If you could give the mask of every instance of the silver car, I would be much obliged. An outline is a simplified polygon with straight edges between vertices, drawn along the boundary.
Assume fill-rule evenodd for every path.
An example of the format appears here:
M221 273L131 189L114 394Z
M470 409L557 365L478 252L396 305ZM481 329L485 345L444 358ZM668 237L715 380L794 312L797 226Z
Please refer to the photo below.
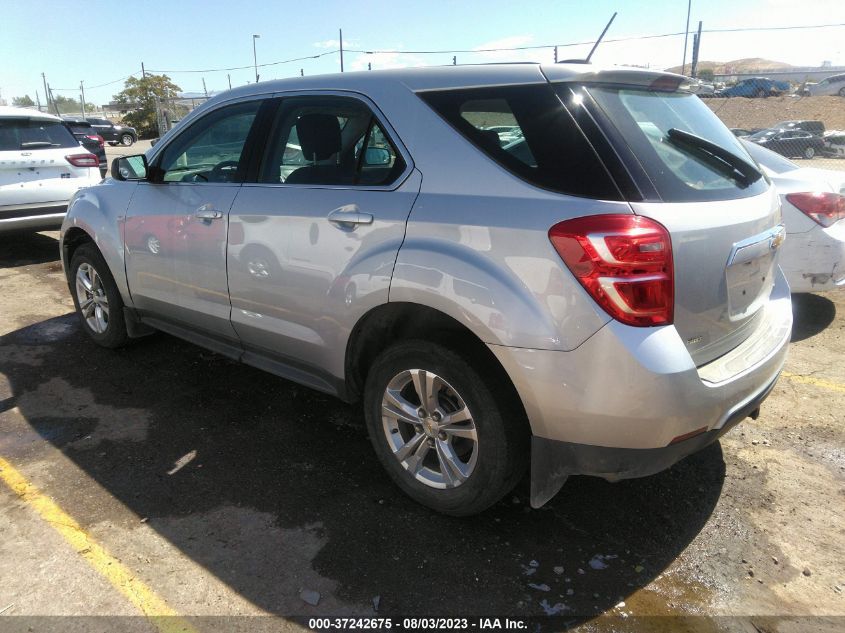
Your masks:
M805 88L805 94L812 96L837 95L845 97L845 74L839 74L830 76L816 83L808 83Z
M95 343L114 348L157 329L363 407L371 443L391 478L412 498L443 513L463 515L481 512L511 490L530 465L531 503L537 508L556 494L569 475L588 474L612 480L656 473L715 440L739 421L758 412L783 366L791 329L790 293L776 260L784 235L777 194L738 141L697 97L681 88L684 77L644 70L560 64L551 66L515 64L418 69L308 77L250 85L216 96L185 118L146 154L121 158L112 165L112 178L75 196L61 234L62 258L82 326ZM520 129L503 140L497 128Z

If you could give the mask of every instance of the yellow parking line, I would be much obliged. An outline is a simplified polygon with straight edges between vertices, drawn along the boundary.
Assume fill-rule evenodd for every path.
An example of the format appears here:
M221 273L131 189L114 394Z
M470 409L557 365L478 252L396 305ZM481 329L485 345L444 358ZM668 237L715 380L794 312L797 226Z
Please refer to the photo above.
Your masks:
M811 376L806 376L785 371L780 375L795 382L812 385L840 392L845 392L845 384L842 384L822 379L818 379Z
M92 568L104 577L150 620L153 625L162 633L190 633L196 630L184 620L173 609L104 548L93 540L72 517L67 514L54 502L43 494L6 460L0 456L0 479L23 501L36 511L41 518L51 525Z

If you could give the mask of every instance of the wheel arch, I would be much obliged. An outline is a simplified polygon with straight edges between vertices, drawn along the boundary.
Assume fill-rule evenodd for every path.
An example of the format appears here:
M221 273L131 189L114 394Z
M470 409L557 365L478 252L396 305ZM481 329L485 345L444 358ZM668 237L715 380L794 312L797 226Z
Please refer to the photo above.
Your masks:
M345 362L345 383L347 400L354 401L360 400L370 367L377 356L395 342L408 339L424 339L447 346L460 352L469 361L477 364L496 381L497 385L507 390L527 422L524 405L513 383L502 365L482 339L460 322L445 313L430 307L409 302L390 302L374 308L361 317L354 327L347 342Z

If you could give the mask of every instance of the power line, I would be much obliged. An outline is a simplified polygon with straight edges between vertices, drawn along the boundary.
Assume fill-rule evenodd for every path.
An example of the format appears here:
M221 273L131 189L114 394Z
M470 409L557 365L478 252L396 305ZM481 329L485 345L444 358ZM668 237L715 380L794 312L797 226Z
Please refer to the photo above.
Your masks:
M444 54L467 53L498 52L544 49L559 47L570 47L594 44L595 40L558 44L531 45L512 47L462 49L420 50L401 50L397 49L379 50L345 49L348 52L368 54ZM719 33L757 31L773 31L838 27L845 26L845 23L836 23L834 24L785 26L773 27L754 27L711 29L702 29L706 33ZM634 36L605 39L605 43L664 38L685 35L684 31L678 32L641 36Z
M247 65L247 66L223 68L192 70L150 70L147 72L164 73L206 73L250 69L254 68L254 65ZM335 49L318 54L294 58L267 63L257 65L258 68L272 66L300 61L320 58L328 55L337 54L340 49Z

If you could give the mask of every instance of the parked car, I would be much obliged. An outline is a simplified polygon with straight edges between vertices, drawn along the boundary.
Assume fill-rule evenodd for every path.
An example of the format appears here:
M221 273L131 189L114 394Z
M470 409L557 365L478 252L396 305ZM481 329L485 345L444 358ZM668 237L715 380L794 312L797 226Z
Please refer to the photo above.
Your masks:
M845 74L838 74L826 78L816 83L807 83L804 89L804 93L810 96L838 95L845 97Z
M838 158L845 158L845 131L832 130L825 132L823 136L824 148L824 154L830 156Z
M744 137L749 136L758 132L763 128L730 128L730 130L735 136L740 137Z
M767 129L747 137L748 140L787 157L800 157L811 159L823 151L825 146L822 138L802 130Z
M744 79L738 82L733 86L716 91L716 96L725 97L763 97L780 95L789 92L790 86L788 82L779 81L764 77L753 77Z
M781 199L787 239L782 249L780 263L793 293L816 292L845 287L845 172L811 168L802 168L779 155L755 144L743 141L752 157L767 171Z
M0 233L22 230L51 230L60 228L70 198L80 188L100 181L97 157L87 152L67 129L59 117L29 109L3 106L0 110Z
M686 79L689 85L690 91L696 94L700 97L708 97L715 96L715 84L704 82L702 79L687 77Z
M802 130L821 137L825 131L825 126L822 121L814 120L791 120L789 121L783 121L771 126L771 129L796 130Z
M137 133L134 127L121 125L104 118L94 117L89 117L85 119L93 126L97 133L113 146L120 144L127 147L133 145L137 140Z
M102 177L105 177L108 171L107 159L104 147L105 143L103 137L98 134L91 124L85 120L78 117L64 116L62 118L70 132L74 135L83 147L93 154L97 156L99 163L99 169Z
M446 514L477 513L508 494L531 461L531 504L537 508L556 494L569 475L584 474L615 480L657 473L714 441L746 416L756 415L783 367L792 321L788 286L776 262L784 234L777 195L744 148L703 102L682 88L683 77L646 70L575 64L516 64L413 69L307 77L249 85L218 95L190 113L145 154L115 159L111 178L75 197L61 236L62 261L83 330L97 345L117 347L156 328L361 406L374 451L395 483L413 499ZM191 216L190 235L144 243L145 226L185 233L184 217ZM504 147L496 131L483 127L491 121L512 121L522 133Z

